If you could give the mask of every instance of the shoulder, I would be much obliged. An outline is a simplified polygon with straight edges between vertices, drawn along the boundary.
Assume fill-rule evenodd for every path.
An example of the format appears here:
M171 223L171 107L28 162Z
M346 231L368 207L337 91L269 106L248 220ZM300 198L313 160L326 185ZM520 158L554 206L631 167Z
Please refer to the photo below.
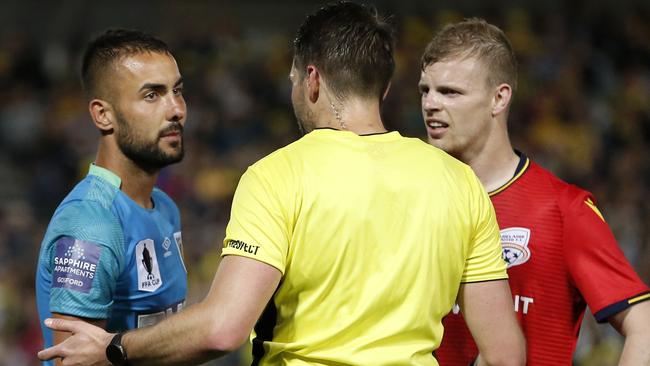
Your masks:
M76 185L55 211L47 230L46 237L53 239L62 236L68 236L112 246L123 241L122 223L113 209L113 202L119 190L100 178L92 176L88 176Z
M313 147L306 140L304 137L288 145L274 151L260 159L251 165L244 174L246 176L254 176L259 179L270 181L285 180L292 176L299 176L308 158L310 151Z
M534 180L540 184L545 184L552 192L556 198L557 204L561 210L570 210L582 205L587 201L594 203L595 200L592 194L588 191L576 185L569 183L558 177L551 172L535 163L531 162L531 173L534 174Z
M96 241L108 243L119 239L123 239L122 225L119 219L112 210L98 202L90 200L75 200L66 203L58 208L53 217L48 228L48 233L77 237L81 237L96 238Z

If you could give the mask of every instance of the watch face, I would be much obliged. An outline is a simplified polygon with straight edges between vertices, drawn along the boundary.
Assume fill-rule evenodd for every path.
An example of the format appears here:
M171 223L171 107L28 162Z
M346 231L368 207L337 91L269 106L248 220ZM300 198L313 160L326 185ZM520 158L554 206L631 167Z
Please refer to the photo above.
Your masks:
M110 362L114 365L120 365L124 363L125 359L121 345L109 344L106 349L106 356L109 362Z

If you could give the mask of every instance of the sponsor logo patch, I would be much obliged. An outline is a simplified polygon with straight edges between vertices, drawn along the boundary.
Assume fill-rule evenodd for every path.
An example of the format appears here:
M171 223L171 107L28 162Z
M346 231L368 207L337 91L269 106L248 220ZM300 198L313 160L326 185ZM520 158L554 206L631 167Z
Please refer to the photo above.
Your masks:
M181 232L179 231L180 232L175 232L173 235L174 240L178 250L181 262L182 265L185 270L186 273L188 271L187 270L185 266L184 261L183 246Z
M140 291L153 292L159 288L162 284L162 280L157 259L154 242L152 239L146 239L139 242L136 246L136 255L138 279L138 288Z
M64 288L78 291L88 293L91 289L94 278L95 278L101 250L100 246L96 244L68 237L62 237L56 243L56 250L54 260L54 267L52 275L52 288Z
M531 252L528 246L530 238L530 229L518 227L513 227L511 228L507 228L500 231L502 247L502 254L503 258L507 263L508 268L526 263L531 258Z
M256 255L259 249L259 245L251 245L238 240L232 240L228 242L228 247L245 252L251 254Z
M167 237L166 236L162 244L164 251L165 249L164 256L166 258L173 254L172 253L169 249L171 245L171 240Z

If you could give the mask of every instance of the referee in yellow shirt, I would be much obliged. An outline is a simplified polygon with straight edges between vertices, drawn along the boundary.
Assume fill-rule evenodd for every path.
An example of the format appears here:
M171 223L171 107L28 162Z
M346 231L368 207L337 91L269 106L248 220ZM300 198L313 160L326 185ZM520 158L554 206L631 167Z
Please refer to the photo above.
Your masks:
M441 320L458 300L484 358L489 364L518 365L525 363L524 341L515 319L495 215L487 194L470 168L445 153L421 141L386 130L380 116L380 104L388 90L395 65L393 29L372 9L348 2L325 7L308 17L300 28L294 43L294 60L290 74L294 111L305 136L255 163L243 175L235 194L220 264L210 292L203 301L155 326L115 336L86 324L56 320L50 327L78 332L65 343L40 353L41 358L61 356L72 364L100 362L106 353L113 364L152 365L199 363L238 348L251 334L254 365L437 365L434 354L443 336Z

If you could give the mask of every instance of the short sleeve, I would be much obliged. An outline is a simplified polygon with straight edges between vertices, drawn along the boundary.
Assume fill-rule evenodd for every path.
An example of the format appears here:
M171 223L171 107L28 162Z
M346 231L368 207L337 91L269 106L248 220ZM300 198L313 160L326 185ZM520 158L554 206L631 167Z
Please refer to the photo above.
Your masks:
M461 282L465 283L507 279L506 264L502 257L502 250L498 225L494 209L490 200L482 185L473 172L469 171L467 175L469 182L468 188L469 210L471 230L469 249Z
M565 211L564 227L565 243L564 252L569 271L576 286L592 311L598 322L606 322L608 317L622 311L638 302L650 299L649 289L639 278L619 247L613 234L594 204L592 198L585 192L570 201Z
M227 227L222 255L237 255L255 259L275 267L284 274L290 238L291 224L286 211L292 204L294 194L285 194L288 188L277 177L278 172L265 170L266 174L253 166L246 171L241 179L234 195L230 220Z
M50 311L80 317L96 319L105 319L109 316L117 281L124 264L124 238L120 223L110 211L93 202L72 202L58 211L53 218L48 229L47 238L52 238L44 245L48 246L43 259L51 274Z

